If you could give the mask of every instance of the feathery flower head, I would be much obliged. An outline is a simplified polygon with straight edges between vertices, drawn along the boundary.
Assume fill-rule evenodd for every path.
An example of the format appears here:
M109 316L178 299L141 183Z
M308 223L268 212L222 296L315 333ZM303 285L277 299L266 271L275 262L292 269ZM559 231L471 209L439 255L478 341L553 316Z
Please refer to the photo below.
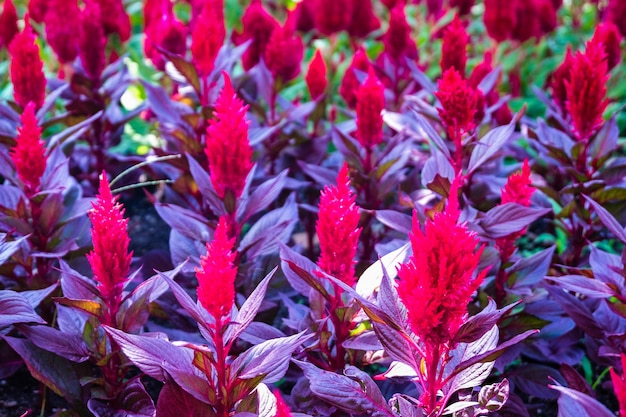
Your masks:
M402 3L405 4L406 2L406 0L381 0L384 5L390 10L392 10L398 3Z
M317 49L312 60L311 61L305 79L308 88L312 99L315 100L321 96L325 91L328 83L327 76L327 70L325 61L319 49Z
M450 190L450 195L445 211L436 214L432 220L428 220L422 232L416 215L413 216L413 226L410 238L413 254L407 263L400 266L398 273L400 280L397 288L399 296L408 310L408 321L414 333L425 343L435 346L451 341L467 317L467 307L472 295L482 282L487 271L477 272L480 257L484 246L480 245L475 233L468 231L466 224L458 224L460 212L458 205L458 183L455 179Z
M484 55L483 61L474 67L472 71L468 80L470 85L474 88L477 88L481 81L489 74L493 71L492 60L493 62L493 55L491 51L487 51Z
M610 71L621 62L621 51L620 44L622 40L622 37L616 25L611 22L605 22L597 26L593 36L595 43L602 43L607 57L608 72Z
M339 88L339 92L342 97L350 108L355 108L357 101L357 93L360 83L354 71L355 69L362 72L368 72L370 65L369 60L363 48L361 46L355 53L350 65L345 72Z
M557 9L551 0L535 0L536 13L539 27L539 32L536 34L539 36L553 32L557 28L558 24L557 17Z
M226 31L224 22L223 11L221 2L207 2L204 6L201 13L195 22L192 37L191 51L193 60L200 75L204 77L209 75L214 67L215 60L226 38Z
M248 123L245 117L248 106L244 106L243 101L236 94L229 76L224 72L225 85L215 104L215 118L209 121L207 132L205 152L209 162L210 178L215 189L220 198L224 198L227 191L231 192L235 198L240 197L245 185L246 178L253 166L252 159L253 152L248 139Z
M355 260L361 228L357 228L360 219L359 208L356 204L356 195L350 188L348 166L344 163L337 177L337 186L325 186L320 196L318 219L316 225L316 231L319 239L320 251L320 257L317 265L325 272L351 286L355 284L354 270Z
M296 30L305 33L309 32L315 28L314 14L315 14L315 0L303 0L298 2L296 7L294 11L296 18L296 22L295 26Z
M276 413L273 417L292 417L292 415L291 411L287 405L284 401L279 391L278 390L274 390L274 395L276 399L276 409L277 409Z
M521 170L510 175L505 186L502 190L501 201L502 205L510 202L519 204L527 207L530 206L530 201L535 189L531 184L530 171L527 158L524 162Z
M229 314L233 306L235 298L235 280L237 273L237 267L235 263L236 253L234 249L235 239L228 239L228 221L226 217L221 216L217 225L212 242L206 244L207 254L200 257L200 266L195 270L198 283L197 293L199 302L217 321Z
M608 69L606 55L603 44L599 42L599 38L594 38L586 44L585 53L579 52L572 59L569 79L564 81L567 94L566 109L571 117L574 133L577 139L581 141L587 141L603 123L602 115L608 104L606 83L608 78Z
M606 20L615 24L618 28L622 35L622 36L626 37L626 2L622 0L609 0L605 10L606 15Z
M383 121L381 113L385 107L384 88L376 76L371 67L368 76L366 80L359 88L357 92L356 115L357 113L357 139L364 148L371 148L382 142L383 138Z
M284 25L276 27L272 33L267 43L264 54L264 61L270 71L275 79L280 79L284 82L290 81L299 75L304 51L304 47L302 39L294 33L295 16L290 12Z
M161 14L157 19L151 20L151 24L146 31L146 36L144 40L144 52L150 59L156 68L160 70L164 70L166 61L162 54L154 47L156 46L173 54L184 55L186 50L187 27L175 17L171 5L168 5L165 13Z
M145 0L143 6L144 28L144 32L147 32L149 28L153 22L159 20L163 13L168 10L168 6L169 0Z
M438 82L438 90L435 94L441 103L442 107L437 109L442 121L452 136L460 135L460 134L471 131L475 126L475 116L479 99L477 91L453 68L449 68L443 75L442 79Z
M131 32L131 24L129 15L126 12L123 5L122 0L94 0L97 1L100 7L100 19L105 35L117 33L121 41L125 42L130 38Z
M316 29L322 34L328 36L348 29L352 21L352 17L354 5L353 0L317 0L317 4L315 10L314 20Z
M0 47L8 47L15 36L19 33L17 12L13 2L13 0L5 0L2 12L0 15Z
M512 30L511 38L520 42L524 42L536 36L540 36L540 23L538 18L536 5L537 1L535 0L521 0L516 2L516 23Z
M263 6L260 0L253 0L249 5L244 13L242 18L243 32L240 34L235 34L235 44L241 44L251 39L251 43L242 57L242 63L245 70L248 70L256 65L264 55L267 44L275 29L279 27L278 21L272 16L268 12Z
M488 35L497 42L501 42L505 40L510 39L512 35L512 31L515 27L517 23L517 0L484 0L484 12L483 19Z
M26 193L29 195L35 194L38 190L41 178L46 168L47 158L45 151L45 146L41 138L41 129L38 125L36 114L35 104L30 101L26 106L20 118L22 123L22 127L18 129L18 135L16 139L16 146L10 150L10 154L15 166L18 176L24 185Z
M87 256L90 265L102 297L108 305L111 310L109 314L114 317L115 312L120 303L123 287L128 278L132 253L128 251L130 241L127 230L128 219L124 217L124 208L118 201L118 197L113 196L104 170L100 179L98 194L88 215L92 225L91 231L93 243L93 249Z
M406 19L404 2L398 2L391 10L388 30L383 36L384 49L387 55L396 61L406 55L412 59L417 59L417 49L415 43L411 37L411 28Z
M552 73L550 81L550 86L552 90L552 98L563 114L566 112L567 90L565 82L570 79L570 73L574 59L569 44L563 61L557 69Z
M613 385L613 389L618 401L620 408L620 417L626 417L626 354L622 353L621 356L622 372L622 376L618 375L612 367L610 370L611 378Z
M380 28L381 24L373 9L372 0L352 0L353 4L353 11L351 21L347 30L351 37L364 38L370 33Z
M453 66L460 75L465 76L465 72L467 57L467 46L469 43L469 38L465 28L458 15L456 15L452 22L448 25L443 35L441 66L442 73Z
M100 22L100 9L98 4L94 1L87 1L83 10L80 16L79 31L79 36L77 41L78 47L78 54L85 72L94 80L98 80L102 72L106 65L106 58L105 51L107 40Z
M46 79L43 70L43 63L41 60L39 47L36 42L36 38L28 21L28 15L25 18L26 25L22 33L16 35L9 46L10 62L10 76L14 89L14 99L23 109L30 102L34 102L36 110L41 107L45 98Z
M77 55L76 41L78 37L78 25L68 24L68 16L80 16L77 0L49 0L49 2L44 19L46 39L48 43L55 53L60 63L64 64L73 62Z
M449 5L451 7L456 7L457 11L460 16L465 16L470 14L472 6L473 8L475 1L476 0L450 0Z
M28 13L32 20L38 23L42 23L43 22L48 5L48 0L28 0Z

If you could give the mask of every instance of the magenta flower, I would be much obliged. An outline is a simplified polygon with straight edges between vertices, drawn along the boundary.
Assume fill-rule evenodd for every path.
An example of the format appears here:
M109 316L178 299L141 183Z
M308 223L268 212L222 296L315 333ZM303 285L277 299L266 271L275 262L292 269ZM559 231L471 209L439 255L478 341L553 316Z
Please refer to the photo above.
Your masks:
M129 15L126 12L122 0L90 0L95 1L99 4L101 13L100 16L100 21L106 35L117 34L122 42L129 40L131 33L131 24Z
M458 15L456 15L454 19L447 27L443 36L441 66L442 74L450 68L455 68L458 73L463 76L465 75L465 71L467 58L467 47L469 43L469 38L465 28Z
M417 48L415 43L411 37L411 28L406 19L405 10L405 4L402 0L394 6L390 14L389 27L383 38L384 47L385 52L392 60L397 61L401 59L405 56L413 59L417 59Z
M100 9L98 3L94 2L87 2L80 16L79 36L77 40L78 52L82 65L88 75L94 80L98 80L102 72L106 65L106 58L105 51L107 40L100 22Z
M237 97L229 76L224 72L225 85L215 104L215 118L209 121L207 132L205 152L208 158L211 181L219 197L223 199L228 191L235 198L240 197L244 187L247 175L253 167L252 158L253 151L248 140L248 123L245 118L248 106L244 106L243 101Z
M87 256L90 265L101 296L105 303L107 310L104 315L104 324L115 325L115 318L121 302L123 286L128 279L132 254L129 250L130 241L127 229L128 219L124 218L124 208L112 194L105 172L101 176L97 199L92 204L93 208L89 213L89 218L92 224L91 232L93 243L93 249Z
M292 415L291 411L287 405L284 401L279 391L278 390L274 390L274 395L276 399L276 409L277 409L276 413L273 417L292 417Z
M242 19L243 32L240 34L235 34L235 41L238 45L251 39L251 43L242 58L242 63L245 70L248 70L256 65L264 55L266 46L275 29L279 26L278 21L271 16L263 6L260 0L253 0L244 12Z
M224 22L223 9L220 10L221 2L207 2L203 7L202 12L196 20L192 35L191 52L194 63L199 73L203 77L208 76L213 70L216 59L220 49L224 43L226 36L226 30ZM185 50L183 41L183 52Z
M559 108L562 114L566 113L567 90L565 82L570 79L570 73L573 61L573 55L569 46L568 46L564 60L558 68L554 72L551 77L550 85L552 90L552 98Z
M13 0L5 0L0 18L0 47L8 47L15 36L19 33L17 12L13 2Z
M337 175L337 187L326 186L322 192L320 198L318 220L316 224L316 231L319 239L320 249L320 257L317 265L326 273L341 280L348 285L353 286L355 282L354 272L355 258L358 246L358 242L361 229L357 227L360 219L359 208L355 203L356 195L350 188L350 182L348 172L348 167L345 163Z
M353 6L354 8L353 0L317 0L315 11L314 20L316 29L322 34L328 36L348 29L352 21Z
M513 29L514 29L517 23L517 0L484 0L484 12L483 19L488 35L498 43L511 38Z
M620 417L626 417L626 378L624 374L626 371L626 354L622 353L621 355L622 371L623 374L621 376L617 374L613 368L610 369L611 378L613 385L613 389L618 400L620 409Z
M473 6L475 2L475 0L450 0L449 5L451 7L456 7L457 11L460 16L464 16L469 15Z
M350 65L345 72L339 88L339 92L342 97L350 108L355 108L357 101L357 93L360 83L354 71L356 70L367 73L370 67L370 62L363 48L359 48L355 53L353 57Z
M165 59L161 53L154 47L156 46L173 54L184 55L186 50L187 27L175 17L171 5L166 5L166 12L150 20L150 25L146 30L146 35L144 39L144 52L158 70L165 70ZM193 43L192 45L192 53L193 51Z
M264 54L264 61L270 71L275 79L279 79L283 82L288 82L295 78L299 75L304 51L304 45L302 40L294 31L294 15L290 14L283 26L276 27L269 39Z
M367 79L359 88L357 92L357 101L356 105L357 121L357 131L356 136L361 145L367 149L371 149L382 142L383 138L383 125L382 112L385 107L384 87L380 82L371 68Z
M398 271L399 278L398 293L408 312L408 320L412 330L426 346L432 346L431 351L451 341L467 317L467 306L472 296L483 280L487 271L478 272L478 265L484 246L480 245L475 233L469 231L466 225L458 223L459 211L457 196L458 188L455 184L450 190L450 196L444 212L436 214L432 220L428 220L422 232L416 216L413 217L413 231L410 237L413 254L407 263L402 265ZM429 358L436 360L440 358Z
M21 116L22 127L18 129L18 135L16 139L16 146L10 150L10 154L13 161L19 178L24 185L27 195L32 195L39 191L40 182L41 178L45 171L47 162L47 157L45 153L45 145L41 138L41 131L35 113L35 103L29 102Z
M206 244L207 253L200 260L200 265L196 270L196 277L198 281L197 295L198 299L203 307L217 320L221 319L229 314L233 306L235 298L235 280L237 273L237 267L235 263L236 253L234 249L235 239L228 239L228 221L225 217L221 217L216 228L212 242Z
M36 110L41 107L45 98L46 79L43 70L43 64L41 60L39 47L36 42L36 38L28 21L28 17L25 17L26 25L22 33L15 36L9 47L9 53L11 58L10 65L10 76L14 89L14 99L21 107L25 107L30 102L34 102Z
M608 72L610 71L620 63L622 58L621 55L621 49L620 45L622 40L622 36L619 31L616 25L611 22L605 22L598 25L594 33L594 43L602 43L607 57Z
M48 43L57 56L60 63L64 64L73 62L77 55L77 50L76 41L78 37L78 25L68 23L68 16L80 16L80 11L78 5L77 0L50 0L44 19L46 38Z
M309 65L308 71L305 78L306 83L312 99L315 100L321 96L325 91L328 83L327 76L327 70L325 61L319 49L315 52L314 56Z
M438 90L435 94L441 103L441 107L437 109L443 123L446 127L450 136L456 137L461 135L474 129L475 125L475 115L479 98L476 90L470 86L468 82L453 68L449 68L443 75L442 79L438 82Z
M48 6L48 0L28 0L28 13L32 20L38 23L42 23Z
M606 9L606 20L611 22L615 24L618 28L622 35L626 37L626 3L622 0L609 0Z
M351 37L364 38L370 33L380 28L381 24L373 9L372 0L352 0L353 4L353 11L350 25L347 30Z

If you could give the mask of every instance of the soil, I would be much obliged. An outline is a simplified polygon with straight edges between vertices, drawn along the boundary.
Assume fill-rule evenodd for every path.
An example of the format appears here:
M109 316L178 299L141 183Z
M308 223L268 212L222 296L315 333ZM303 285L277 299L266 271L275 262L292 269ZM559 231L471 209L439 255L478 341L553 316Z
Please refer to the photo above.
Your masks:
M6 379L0 380L0 417L40 416L45 417L51 416L56 413L67 409L67 402L53 392L46 388L32 377L25 366L12 376ZM42 411L42 401L45 393L45 405Z

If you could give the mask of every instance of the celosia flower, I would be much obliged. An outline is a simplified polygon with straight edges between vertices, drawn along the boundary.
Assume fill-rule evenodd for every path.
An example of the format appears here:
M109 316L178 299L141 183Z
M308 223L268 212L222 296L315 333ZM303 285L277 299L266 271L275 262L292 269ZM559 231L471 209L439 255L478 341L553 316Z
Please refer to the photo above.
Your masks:
M406 0L381 0L384 5L390 10L391 10L399 3L405 4Z
M287 405L284 401L279 391L275 389L274 394L274 395L276 399L276 413L273 417L292 417L292 415L291 411Z
M237 97L229 76L224 72L225 85L215 104L215 118L209 121L209 126L207 130L206 146L205 151L209 162L210 176L213 185L220 198L224 198L227 191L231 193L236 198L240 197L244 187L247 175L253 167L252 158L253 151L248 141L248 123L245 118L248 106L244 106L242 100Z
M78 37L78 25L68 24L68 16L80 16L80 11L78 7L77 0L50 0L44 19L45 26L46 40L57 56L58 60L63 64L73 62L77 55L76 41Z
M163 56L155 47L156 46L173 54L184 55L186 50L186 40L187 30L184 24L175 17L170 4L168 7L167 12L161 15L159 19L152 21L150 26L147 30L146 36L144 40L144 51L158 70L165 70L165 60Z
M206 244L207 254L200 257L200 266L195 270L198 283L197 293L199 302L214 318L218 320L229 314L233 306L235 298L235 280L237 273L237 267L235 263L236 254L234 250L235 239L228 239L228 221L225 217L221 217L216 228L212 242Z
M0 15L0 47L6 47L10 44L13 39L19 32L17 21L18 19L17 12L12 0L5 0L3 7L2 13Z
M398 2L391 11L388 30L383 37L384 49L386 54L394 60L398 60L406 56L412 59L417 59L417 50L414 42L411 37L411 28L406 19L404 2Z
M315 0L303 0L298 3L294 11L296 24L295 25L296 30L305 33L310 31L315 28L314 16L315 12Z
M606 54L603 46L596 38L587 43L585 53L578 52L573 58L571 65L570 78L564 81L567 93L566 109L571 117L574 133L579 141L587 141L603 123L602 115L608 104L606 84L608 77Z
M415 334L425 343L435 347L450 342L466 319L467 315L467 307L472 295L482 282L487 271L477 272L479 262L484 246L478 246L479 241L475 234L469 231L465 224L459 224L458 186L456 180L450 190L450 195L445 211L435 215L433 219L427 221L423 232L415 214L413 218L413 226L410 238L413 253L408 262L399 268L398 273L400 280L397 288L399 297L407 308L409 325Z
M28 13L32 20L38 23L42 23L43 22L48 5L48 0L28 0Z
M159 20L164 13L168 10L168 0L145 0L143 8L144 26L144 31L147 33L152 23Z
M199 73L203 77L207 76L212 72L217 55L225 40L226 32L223 15L223 9L215 10L214 7L218 7L222 4L219 2L207 2L204 7L200 15L195 22L194 29L192 35L191 51L194 63ZM184 42L183 44L183 54L184 52Z
M350 188L348 167L345 163L337 175L337 187L325 186L320 196L318 219L316 225L316 232L319 238L320 252L320 257L317 264L323 271L349 285L353 286L356 280L354 276L355 257L357 250L359 237L361 229L357 228L360 219L359 208L355 203L356 195Z
M270 71L275 79L279 79L283 82L287 82L297 77L299 74L304 51L304 46L301 38L294 33L294 17L291 13L283 26L275 28L267 43L264 55L264 61Z
M617 27L612 22L605 22L598 25L594 34L594 43L602 43L607 57L608 72L610 71L621 62L621 51L620 44L622 40L622 37Z
M364 38L370 33L380 28L381 24L373 9L372 0L352 0L353 4L353 11L351 20L347 30L351 37Z
M352 0L317 0L314 17L315 27L322 34L328 36L348 29L352 21L352 16L354 4Z
M9 46L10 62L10 76L14 89L14 99L20 106L24 107L30 102L34 102L36 109L40 108L44 102L45 96L46 79L43 70L43 64L40 57L39 45L37 45L35 36L32 31L27 16L25 19L26 25L22 33L16 35Z
M481 81L489 74L493 71L492 61L493 59L493 55L491 51L488 51L484 53L483 61L474 67L472 71L468 80L469 83L472 87L477 88Z
M355 53L350 65L345 72L339 88L339 92L342 97L350 108L354 108L356 106L357 98L356 94L360 85L360 83L354 71L357 70L367 74L370 67L370 62L363 48L361 46Z
M515 2L516 8L516 23L512 30L511 37L520 42L524 42L535 36L541 36L539 24L540 24L537 13L536 0L521 0Z
M97 1L100 7L101 15L101 24L106 35L117 33L122 42L126 41L130 38L131 32L130 16L126 13L122 0L91 0L93 1Z
M93 80L98 80L106 64L105 50L107 41L100 23L100 10L97 2L89 1L85 5L80 17L79 36L77 41L80 60L85 71Z
M443 14L443 4L444 0L426 0L427 9L428 11L428 15L434 18L435 19L439 19Z
M260 0L253 0L244 13L242 18L243 32L235 37L235 44L241 44L251 39L251 43L242 57L242 64L245 70L248 70L256 65L264 55L266 46L275 29L279 27L279 23L264 8Z
M626 37L626 2L622 0L609 0L606 9L606 21L611 22L617 26L622 36Z
M558 25L557 18L557 10L551 0L535 0L536 13L539 27L539 31L536 36L540 36L550 33L555 30Z
M611 378L613 385L613 389L616 396L618 400L620 409L619 415L622 417L626 417L626 378L624 374L626 371L626 354L622 353L621 355L622 371L622 376L618 375L612 367L610 370Z
M464 16L469 15L473 6L475 2L475 0L450 0L449 5L451 7L456 7L457 11L460 16Z
M313 58L310 63L308 71L305 78L311 97L314 100L318 99L325 91L327 86L327 70L325 61L319 49L315 53Z
M441 103L442 107L437 109L443 123L451 136L456 137L475 128L475 114L477 110L478 99L478 95L476 90L470 86L454 68L450 68L444 73L442 78L438 84L438 90L435 94Z
M452 22L447 27L443 36L441 66L442 73L452 67L455 68L458 73L464 77L467 58L467 46L469 42L469 38L463 24L457 14Z
M488 35L497 42L501 42L511 37L513 28L517 25L517 0L484 0L484 14L483 19Z
M357 121L357 132L356 136L361 145L366 149L370 149L382 142L383 138L383 122L381 113L385 106L384 88L374 73L373 69L370 69L368 76L364 84L360 86L357 92L357 102L356 107Z
M566 83L570 78L570 73L573 61L573 56L570 47L568 46L564 60L558 68L554 72L551 77L550 84L552 91L552 96L553 100L557 105L564 115L566 111L567 92Z
M16 139L16 145L10 152L13 161L19 178L24 185L27 195L35 194L39 188L41 178L46 168L47 158L45 154L45 146L41 138L41 129L38 125L36 114L35 104L31 102L26 105L21 117L22 127L18 129L18 135Z
M93 249L87 256L90 265L101 296L108 308L104 318L105 324L114 323L116 313L121 301L123 287L128 278L132 253L128 251L130 241L127 229L128 219L124 218L124 208L112 194L105 172L103 172L101 177L96 201L92 203L92 210L88 213L92 226L91 232L93 243Z

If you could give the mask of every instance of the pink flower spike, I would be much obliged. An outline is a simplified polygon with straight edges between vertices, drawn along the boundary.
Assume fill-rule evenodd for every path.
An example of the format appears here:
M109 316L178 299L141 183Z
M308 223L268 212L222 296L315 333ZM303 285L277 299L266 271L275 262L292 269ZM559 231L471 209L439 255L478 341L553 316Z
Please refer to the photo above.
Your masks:
M0 18L0 47L8 47L15 36L19 33L17 12L13 2L13 0L5 0Z
M355 73L355 69L362 72L368 72L370 65L369 60L363 48L361 47L355 52L350 65L345 72L339 88L339 93L350 108L355 108L357 100L357 93L360 83Z
M236 254L234 250L235 239L228 239L228 233L229 223L227 217L221 216L217 225L212 242L206 244L207 253L200 260L200 265L196 270L196 277L198 281L197 295L200 303L217 321L230 314L235 299L235 280L237 273L237 268L235 264Z
M107 40L100 22L100 9L98 3L91 1L87 1L80 16L79 35L77 42L78 46L78 52L82 65L86 72L92 80L99 80L102 72L106 65L106 60L105 51Z
M223 45L226 37L226 31L223 14L222 3L219 1L210 1L205 3L201 13L195 22L195 26L192 33L191 52L194 63L201 77L207 77L213 70L216 59L220 49Z
M279 79L283 82L288 82L299 76L304 50L304 45L301 37L294 33L295 20L295 15L290 12L284 25L275 28L266 45L264 56L264 61L270 71L275 79Z
M36 42L36 38L29 23L28 15L25 18L26 25L22 33L15 36L9 47L10 61L10 76L14 89L14 99L23 109L30 102L34 102L36 110L41 107L45 98L46 79L43 70L43 63L40 57L40 49Z
M124 207L117 201L118 197L113 196L104 170L100 179L100 183L96 201L92 203L93 209L88 213L92 226L93 250L86 256L90 264L102 298L109 309L105 314L105 324L114 324L117 311L121 301L123 287L128 278L132 253L128 250L130 241L127 230L128 219L124 218Z
M355 203L356 195L350 188L348 167L345 163L337 175L337 186L325 186L320 197L318 220L316 224L316 231L319 239L320 249L320 257L317 265L326 273L339 279L352 287L355 283L354 270L355 258L358 246L358 242L361 229L357 227L360 219L359 208Z
M325 92L327 85L327 70L325 61L319 49L315 53L313 58L310 63L308 71L305 78L312 100L316 100Z
M610 370L611 378L613 385L613 389L616 396L618 400L620 409L620 417L626 417L626 377L624 374L626 371L626 354L622 353L621 355L622 371L622 376L618 375L612 367Z
M487 271L477 272L483 248L475 234L469 231L465 224L458 224L459 214L457 194L459 185L456 180L450 190L450 196L445 211L435 215L433 219L427 221L423 232L415 214L413 218L413 231L410 237L413 253L408 262L400 267L398 273L400 280L398 287L398 294L408 310L408 320L413 331L423 342L434 347L449 343L467 318L467 304L471 301L471 297L482 282Z
M292 415L291 411L283 399L279 391L278 390L274 390L274 395L276 399L276 413L273 417L292 417Z
M242 57L242 64L245 70L248 70L256 65L264 55L267 44L273 32L279 25L275 18L271 16L263 6L260 0L253 0L249 5L243 15L242 19L243 33L234 33L233 37L236 44L241 44L251 39L251 43ZM304 7L302 2L299 7Z
M456 15L454 19L447 27L443 36L441 67L442 73L452 67L456 69L459 74L464 77L465 73L467 57L467 47L469 43L469 38L465 28L458 15Z
M10 152L11 157L15 165L18 176L24 185L27 195L32 195L39 191L40 183L41 178L46 168L47 158L45 154L45 147L44 143L41 139L41 128L39 127L35 112L35 103L29 102L21 116L22 127L18 129L18 135L16 141L16 145Z
M513 202L527 207L530 206L531 198L536 189L531 185L530 170L527 158L523 164L521 171L516 172L510 175L505 186L502 190L501 204Z
M57 56L58 59L61 64L72 63L77 56L77 48L76 41L78 37L78 25L72 24L68 24L68 16L80 16L80 11L77 0L49 0L49 2L44 19L46 40Z
M447 70L438 84L438 90L435 94L441 103L441 108L437 109L444 125L445 125L450 135L454 137L469 132L475 128L475 116L479 99L477 91L469 85L467 81L452 67Z
M357 120L357 139L364 148L370 149L383 142L383 125L382 112L385 107L384 88L376 76L371 67L366 81L359 87L357 94L357 102L356 106Z
M240 197L245 185L246 178L253 166L252 158L253 152L248 139L248 122L245 117L248 106L244 106L243 101L236 94L229 76L224 72L225 85L215 104L215 118L209 121L207 132L205 152L209 162L210 178L215 189L220 198L224 198L228 190L236 198Z
M607 56L608 71L610 71L620 63L622 59L620 46L622 39L622 37L617 27L611 22L605 22L598 25L594 34L594 43L602 43Z

